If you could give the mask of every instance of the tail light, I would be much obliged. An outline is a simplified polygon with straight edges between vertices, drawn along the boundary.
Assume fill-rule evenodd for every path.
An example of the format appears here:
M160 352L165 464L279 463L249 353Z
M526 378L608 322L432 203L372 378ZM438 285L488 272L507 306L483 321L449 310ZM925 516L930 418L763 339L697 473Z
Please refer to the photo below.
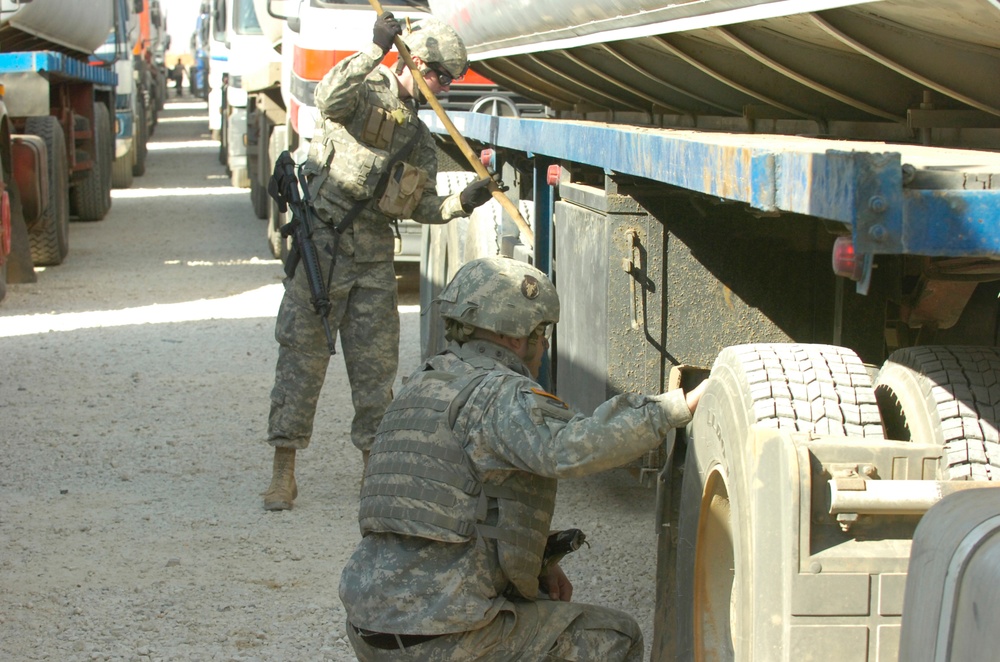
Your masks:
M854 245L851 237L841 236L836 239L834 243L832 255L832 266L833 270L836 275L850 279L856 282L861 281L863 274L863 260L856 254Z

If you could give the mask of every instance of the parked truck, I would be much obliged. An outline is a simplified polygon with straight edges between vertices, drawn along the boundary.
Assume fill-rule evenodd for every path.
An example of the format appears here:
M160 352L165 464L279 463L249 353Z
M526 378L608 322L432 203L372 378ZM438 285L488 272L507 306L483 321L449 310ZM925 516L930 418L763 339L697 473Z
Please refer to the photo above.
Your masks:
M18 270L18 279L33 278L33 265L60 265L69 251L69 216L85 221L102 220L110 208L111 169L114 156L114 132L111 117L115 102L116 74L111 68L89 65L89 57L112 30L118 0L34 0L30 2L0 1L0 85L3 91L3 104L0 108L0 156L4 190L0 204L3 231L0 246L1 280L5 286L6 260L15 259L24 266ZM11 236L17 237L23 228L29 240L30 255L11 255Z
M430 0L431 12L457 29L470 49L473 70L547 106L549 118L532 119L451 113L452 120L508 186L529 220L528 233L490 204L465 221L424 228L421 292L422 353L433 354L444 346L434 298L463 262L498 253L531 262L552 276L563 304L550 355L548 387L584 414L616 392L654 393L711 376L694 421L632 467L642 480L656 487L657 575L653 651L654 660L897 660L912 535L921 515L943 495L971 486L994 486L1000 469L1000 306L1000 6L995 0L749 1L656 2L649 0L494 2L490 0ZM448 134L430 112L424 117L444 139Z
M299 163L305 160L316 126L322 124L313 97L316 85L336 63L370 44L375 15L368 0L337 2L326 0L254 0L254 6L263 39L269 46L257 54L255 66L246 69L241 83L248 96L246 119L246 158L249 188L256 215L267 220L267 240L274 255L280 258L289 248L278 229L286 220L267 195L266 188L276 156L286 149L292 152ZM541 104L499 88L498 84L471 70L463 79L454 83L442 101L446 108L508 116L537 115L543 111ZM404 219L399 225L395 261L418 262L420 254L421 236L418 223ZM437 187L441 193L457 190L469 182L470 176L446 153L442 153ZM428 17L427 0L382 2L382 7L404 22ZM382 63L393 67L398 55L393 48Z
M265 37L252 0L213 0L212 19L212 44L213 62L216 61L215 52L224 53L224 61L212 77L212 88L209 95L210 115L210 127L220 142L219 162L225 165L233 187L248 188L252 184L248 174L248 95L244 81L247 75L257 70L275 57L271 44Z
M104 44L100 46L91 58L93 64L112 68L118 77L115 100L115 150L111 178L112 188L131 188L135 176L142 176L145 172L147 145L151 130L150 119L152 93L149 86L151 81L142 58L135 52L142 40L140 17L145 9L145 0L127 0L116 5L115 24L108 34Z

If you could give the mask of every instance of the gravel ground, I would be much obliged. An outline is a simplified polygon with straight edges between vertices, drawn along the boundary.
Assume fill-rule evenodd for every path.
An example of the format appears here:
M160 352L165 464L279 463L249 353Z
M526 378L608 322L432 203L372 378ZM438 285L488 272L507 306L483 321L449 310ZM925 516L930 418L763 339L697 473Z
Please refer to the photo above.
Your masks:
M247 192L232 188L218 160L218 144L209 140L204 103L168 102L151 142L146 173L129 190L115 191L112 213L100 223L73 223L67 262L40 272L37 284L12 285L0 309L0 349L4 366L0 395L0 660L354 660L344 632L345 615L337 595L339 573L359 537L355 514L362 461L347 435L352 412L343 362L332 361L311 447L298 455L299 496L293 511L265 514L259 497L269 481L271 451L264 441L276 346L271 331L281 291L281 268L266 249L264 222L254 216ZM637 486L627 471L561 483L555 525L584 529L591 544L562 563L575 586L575 600L619 608L636 616L651 642L654 580L653 493ZM401 267L401 374L415 367L420 350L415 270Z

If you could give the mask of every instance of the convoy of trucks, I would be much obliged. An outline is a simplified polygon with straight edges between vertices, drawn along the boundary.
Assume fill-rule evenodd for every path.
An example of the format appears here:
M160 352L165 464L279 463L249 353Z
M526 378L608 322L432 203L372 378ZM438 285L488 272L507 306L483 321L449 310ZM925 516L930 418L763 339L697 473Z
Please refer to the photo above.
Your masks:
M145 170L147 143L156 126L158 113L162 109L166 96L166 83L165 52L169 42L164 15L160 8L159 0L130 0L116 14L116 24L92 57L92 62L112 66L118 77L115 114L116 134L115 159L112 175L112 188L130 188L135 177L144 175Z
M102 220L111 206L111 187L126 188L145 170L146 139L156 127L156 115L166 98L165 53L169 40L159 0L3 0L0 4L0 83L3 87L0 154L3 164L2 241L0 245L0 300L6 290L6 282L29 282L35 279L34 266L59 265L69 252L69 218L84 221Z

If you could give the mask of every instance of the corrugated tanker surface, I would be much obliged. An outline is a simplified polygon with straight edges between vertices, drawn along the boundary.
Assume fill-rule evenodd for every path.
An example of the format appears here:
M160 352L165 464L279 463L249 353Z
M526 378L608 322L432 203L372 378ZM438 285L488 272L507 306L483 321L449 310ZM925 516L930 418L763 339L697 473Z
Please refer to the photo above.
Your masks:
M89 55L106 40L113 25L113 3L88 0L35 0L25 3L14 0L1 0L0 5L0 52L10 52L52 50L74 55Z
M864 138L872 123L891 124L910 130L925 128L971 129L1000 127L1000 86L995 83L1000 66L1000 2L993 0L777 1L708 0L669 4L647 0L609 0L575 4L558 0L430 0L432 13L455 26L469 46L474 69L516 91L547 104L564 116L584 117L596 113L630 113L630 122L701 127L701 117L734 117L754 121L805 120L818 127L817 132Z

